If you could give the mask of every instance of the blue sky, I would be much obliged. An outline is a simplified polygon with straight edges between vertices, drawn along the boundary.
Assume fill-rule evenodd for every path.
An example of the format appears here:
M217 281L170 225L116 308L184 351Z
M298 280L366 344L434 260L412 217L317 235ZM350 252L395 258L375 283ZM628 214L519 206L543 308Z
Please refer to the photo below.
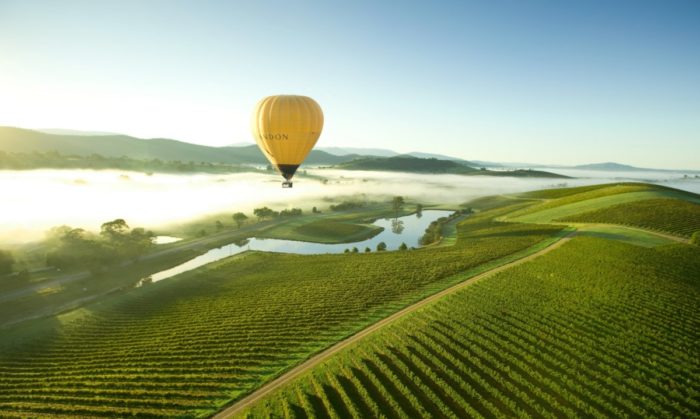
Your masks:
M0 0L0 124L33 128L65 128L119 132L142 137L168 137L201 144L222 145L251 140L249 121L253 106L263 96L282 93L303 94L315 98L325 111L326 125L318 146L382 147L402 152L417 151L441 153L472 159L567 164L612 161L650 167L700 169L700 1L423 1L419 2L337 1L64 1Z

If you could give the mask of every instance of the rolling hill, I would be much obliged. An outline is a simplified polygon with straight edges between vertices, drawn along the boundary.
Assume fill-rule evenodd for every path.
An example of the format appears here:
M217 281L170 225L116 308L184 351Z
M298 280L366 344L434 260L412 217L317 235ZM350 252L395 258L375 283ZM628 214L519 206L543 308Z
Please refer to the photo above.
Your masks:
M443 160L432 158L422 158L404 155L386 158L374 157L357 159L336 165L335 168L346 170L358 170L389 171L415 173L448 174L473 175L500 176L533 177L568 178L566 176L543 171L529 170L501 170L497 171L477 169L459 161L449 160Z
M267 161L256 145L240 147L213 147L194 144L171 139L158 138L154 139L142 139L124 135L60 135L12 127L0 127L0 151L12 153L23 153L56 151L62 154L86 156L96 154L108 157L119 157L124 156L135 159L157 159L171 161L241 164L267 164ZM350 160L358 156L338 156L314 149L306 160L306 164L336 164Z

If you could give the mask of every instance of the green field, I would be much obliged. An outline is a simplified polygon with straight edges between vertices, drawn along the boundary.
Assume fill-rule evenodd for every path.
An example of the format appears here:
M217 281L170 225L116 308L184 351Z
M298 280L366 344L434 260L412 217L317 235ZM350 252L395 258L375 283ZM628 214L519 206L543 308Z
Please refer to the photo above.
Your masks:
M383 230L379 227L338 222L330 220L319 220L299 226L295 230L298 236L303 237L312 237L316 238L321 237L340 242L353 242L362 240L374 236Z
M674 243L677 241L670 238L634 228L630 228L622 226L612 225L585 224L578 227L578 235L583 236L595 237L618 241L645 247L655 247Z
M598 185L594 187L574 188L583 190L578 193L561 193L563 197L551 199L508 214L507 219L511 221L530 223L545 223L574 216L585 212L589 212L616 205L643 200L666 198L674 198L681 199L700 204L700 196L694 194L656 185L642 184L614 184L610 185ZM531 194L520 195L524 197L547 195L547 194ZM555 190L550 190L548 194L558 195Z
M697 417L700 410L700 310L700 249L646 229L655 228L679 235L696 228L696 195L652 185L621 184L483 198L464 205L478 211L443 227L441 244L407 251L310 256L247 252L142 288L121 288L78 309L0 330L0 417L85 416L206 417L250 393L319 352L414 303L489 270L539 251L573 231L566 222L578 228L577 236L556 250L490 277L412 312L358 341L257 403L247 414L256 417L430 417L562 417L566 416ZM352 234L367 234L365 227L388 210L385 204L358 209L302 216L245 226L237 235L264 234L338 241ZM17 306L28 312L63 295L79 296L83 287L112 287L125 277L170 261L165 258L114 270L104 277L78 281L67 288L1 304L0 314L11 316ZM550 225L541 223L560 218L564 214L583 218ZM170 256L177 259L197 250L190 246ZM209 244L233 235L224 231Z
M306 214L302 216L293 217L257 232L255 237L303 241L322 243L349 243L366 240L381 232L382 228L371 224L378 219L396 215L389 204L372 202L349 211L334 211L324 208L324 212L320 214ZM397 214L401 216L411 214L414 204L407 205Z
M565 221L591 223L605 223L626 225L665 232L684 237L689 237L696 231L700 231L700 204L674 199L651 199L639 201L630 202L562 218L557 221Z
M509 257L557 236L562 227L521 225L495 222L487 212L460 223L456 246L422 250L351 255L304 256L283 254L249 253L219 262L172 279L112 296L82 309L0 332L0 409L5 416L39 416L51 414L110 415L172 416L205 414L251 390L318 351L413 302L499 263L496 259Z
M577 238L553 252L460 291L416 313L412 313L349 348L272 394L246 413L252 417L580 417L700 417L700 310L700 250L684 244L651 249L594 238Z

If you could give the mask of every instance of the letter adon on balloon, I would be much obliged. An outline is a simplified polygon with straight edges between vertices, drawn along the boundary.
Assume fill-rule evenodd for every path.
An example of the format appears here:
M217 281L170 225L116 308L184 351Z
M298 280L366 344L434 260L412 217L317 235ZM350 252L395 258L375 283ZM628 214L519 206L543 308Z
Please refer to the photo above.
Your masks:
M252 133L261 151L276 170L284 177L283 188L290 188L294 185L291 180L298 168L313 148L320 136L323 127L324 119L323 113L318 103L309 97L296 95L277 95L267 97L258 102L253 113L252 122Z

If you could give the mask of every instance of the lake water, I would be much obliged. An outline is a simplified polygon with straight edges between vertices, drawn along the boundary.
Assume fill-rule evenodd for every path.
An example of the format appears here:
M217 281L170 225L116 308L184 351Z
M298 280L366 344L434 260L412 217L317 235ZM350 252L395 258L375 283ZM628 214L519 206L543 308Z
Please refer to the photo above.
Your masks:
M376 246L383 241L387 246L387 250L396 250L403 242L409 247L419 247L419 241L429 224L439 218L449 216L453 211L429 210L424 210L421 216L414 214L394 219L378 219L372 225L383 227L384 231L369 239L354 243L332 244L326 244L287 240L250 238L246 243L234 243L211 250L178 266L159 272L150 276L151 282L156 282L242 252L248 250L303 254L315 254L342 253L346 250L356 246L360 252L364 252L365 247L369 247L372 251L376 251Z

